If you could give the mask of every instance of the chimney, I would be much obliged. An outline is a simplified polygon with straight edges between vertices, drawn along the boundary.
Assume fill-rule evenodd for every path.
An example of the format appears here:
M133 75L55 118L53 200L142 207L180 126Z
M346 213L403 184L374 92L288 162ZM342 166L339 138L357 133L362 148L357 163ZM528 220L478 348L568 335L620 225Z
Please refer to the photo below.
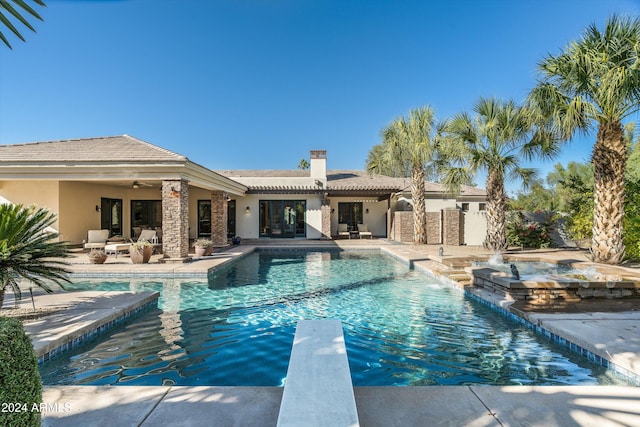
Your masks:
M326 181L326 150L310 150L310 177Z

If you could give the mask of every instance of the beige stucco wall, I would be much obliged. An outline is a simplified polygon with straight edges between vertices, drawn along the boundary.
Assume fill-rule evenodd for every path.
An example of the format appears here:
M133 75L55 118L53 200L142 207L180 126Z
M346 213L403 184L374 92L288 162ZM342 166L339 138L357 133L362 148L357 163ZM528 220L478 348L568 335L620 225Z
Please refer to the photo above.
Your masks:
M486 212L484 211L472 210L470 205L470 209L468 212L464 212L464 243L471 246L482 245L486 237L487 225Z
M331 232L332 236L336 236L338 232L338 214L339 210L338 207L339 203L354 202L362 202L363 206L363 221L375 237L387 237L387 223L386 221L388 204L387 200L379 201L373 198L334 197L330 199L332 212L331 217ZM369 211L367 214L367 208Z
M0 195L13 203L28 205L32 204L49 209L52 212L58 213L59 201L59 187L57 181L0 181Z
M61 181L60 186L60 229L63 234L64 239L72 244L81 244L87 237L87 230L101 228L101 213L95 209L101 206L101 198L122 199L122 230L125 237L130 237L130 201L129 196L132 190L119 186L105 185L97 183L66 181Z

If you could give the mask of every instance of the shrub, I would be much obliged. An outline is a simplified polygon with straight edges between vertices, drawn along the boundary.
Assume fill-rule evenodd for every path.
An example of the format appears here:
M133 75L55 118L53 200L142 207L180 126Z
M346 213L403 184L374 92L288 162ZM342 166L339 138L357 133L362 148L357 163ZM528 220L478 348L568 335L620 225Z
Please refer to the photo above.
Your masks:
M195 241L194 246L194 247L209 248L213 247L213 243L211 240L207 239L199 239Z
M39 409L42 398L42 387L37 360L31 341L24 331L22 324L18 319L0 317L0 403L14 406L5 408L9 411L1 414L0 421L0 426L20 427L25 426L40 426L41 420Z
M552 240L550 233L552 230L551 225L555 222L555 218L549 214L544 222L526 222L522 212L517 211L511 213L510 217L507 221L506 228L507 240L509 245L520 246L527 248L547 248L551 246Z

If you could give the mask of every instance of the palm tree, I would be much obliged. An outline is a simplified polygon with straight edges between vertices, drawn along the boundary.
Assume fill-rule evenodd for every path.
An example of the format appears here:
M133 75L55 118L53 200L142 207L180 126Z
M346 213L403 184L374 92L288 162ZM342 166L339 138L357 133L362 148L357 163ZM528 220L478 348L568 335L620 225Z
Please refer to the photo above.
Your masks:
M625 172L627 157L627 147L625 142L623 120L638 111L640 104L640 18L624 18L614 15L608 19L603 33L593 23L585 30L580 40L572 42L558 56L548 55L538 66L542 78L529 95L529 104L536 108L561 134L563 139L570 139L578 129L586 133L596 124L598 130L591 160L594 168L594 219L591 249L592 259L597 262L616 264L621 262L624 256L623 225L625 190Z
M438 139L443 125L436 125L434 112L429 106L409 111L408 117L400 117L393 121L383 129L382 134L383 142L373 147L369 154L367 162L367 170L371 173L385 174L390 172L394 175L411 176L412 184L411 189L413 205L414 225L414 243L423 244L427 243L425 197L425 177L435 175L437 168L437 153Z
M475 116L464 113L458 114L450 121L447 134L449 142L446 147L446 156L450 164L443 169L444 183L452 192L476 176L479 171L485 171L487 175L486 183L487 199L487 234L486 243L489 249L497 251L506 249L505 214L506 208L505 179L522 181L526 188L536 176L536 170L522 166L520 162L536 158L553 158L558 152L558 142L544 129L538 128L533 124L532 114L526 109L517 105L512 101L504 101L488 98L480 98L474 106Z
M52 292L47 281L54 282L62 287L64 282L68 282L67 274L70 273L64 267L66 263L62 259L70 256L67 244L51 240L58 237L58 233L48 233L47 229L55 220L55 215L51 214L44 208L26 207L20 205L0 204L0 308L3 304L6 288L11 288L18 300L21 296L19 281L24 278L48 292Z
M25 39L20 32L11 21L8 17L13 17L32 31L36 32L33 27L22 15L19 9L21 9L33 17L42 21L42 17L31 7L27 3L25 0L0 0L0 22L16 36L23 41L25 41ZM5 35L0 30L0 39L5 45L11 49L12 47ZM46 7L45 3L41 0L32 0L41 7Z
M306 170L309 169L310 165L308 161L307 160L303 158L304 159L301 159L298 165L298 169L302 170Z

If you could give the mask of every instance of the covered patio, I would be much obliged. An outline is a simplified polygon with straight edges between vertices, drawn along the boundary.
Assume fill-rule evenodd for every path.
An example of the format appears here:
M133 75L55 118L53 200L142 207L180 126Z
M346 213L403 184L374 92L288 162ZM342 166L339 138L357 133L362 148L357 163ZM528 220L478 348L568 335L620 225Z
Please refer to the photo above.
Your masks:
M126 135L110 137L46 142L0 146L0 194L11 203L34 204L45 207L58 216L54 226L63 240L75 245L81 245L89 229L110 229L110 236L119 235L126 239L135 238L141 228L157 229L162 237L163 260L180 262L188 259L190 238L209 237L218 246L227 245L227 201L233 196L243 196L247 190L245 186L191 161L186 157Z

